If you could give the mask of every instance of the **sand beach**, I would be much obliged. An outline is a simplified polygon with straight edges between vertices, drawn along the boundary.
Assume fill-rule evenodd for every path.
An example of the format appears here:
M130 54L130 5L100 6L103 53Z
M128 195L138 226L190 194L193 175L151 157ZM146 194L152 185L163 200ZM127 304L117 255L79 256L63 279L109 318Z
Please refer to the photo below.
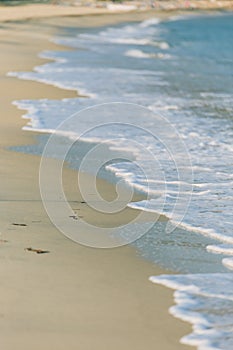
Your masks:
M0 8L0 41L1 61L0 70L1 111L0 118L0 178L1 185L0 204L1 208L0 227L0 260L1 297L0 308L0 337L3 350L23 349L68 350L112 349L135 350L145 348L165 350L186 349L190 348L179 343L179 339L192 330L189 325L173 318L168 312L169 307L174 303L171 291L161 286L156 286L148 281L149 276L169 273L150 263L142 260L134 249L128 246L114 249L95 249L82 246L73 242L62 235L51 223L43 207L40 196L38 177L40 157L11 151L9 147L19 145L37 144L36 134L21 130L26 121L21 118L23 112L12 105L12 101L20 99L37 99L41 98L54 99L71 98L77 96L76 92L64 90L51 86L5 76L10 71L30 71L35 66L47 61L38 57L39 51L51 49L64 50L48 40L64 27L70 26L95 25L117 21L122 18L112 16L82 17L59 17L59 21L54 17L52 8L51 18L35 19L35 17L45 17L42 4L37 6L35 12L25 14L24 8L11 9L10 14L6 15L8 8L4 9ZM72 199L76 172L65 168L68 195ZM76 206L85 216L92 215L91 220L96 221L92 213L85 209L80 197L75 195ZM101 191L111 194L114 190L111 185L103 180L98 180ZM130 210L123 215L131 215L134 210ZM66 15L66 9L62 9L62 15ZM142 18L150 14L141 14Z
M224 346L231 340L232 318L228 317L232 304L232 295L225 297L225 286L231 285L230 274L217 254L221 250L231 257L232 247L218 245L214 240L213 225L218 228L220 242L231 242L230 180L228 164L232 158L229 129L232 116L232 87L228 70L232 59L230 40L232 1L130 1L119 4L102 1L70 1L15 6L0 6L0 210L0 340L3 350L23 349L90 350L135 350L148 349L171 350L187 350L193 347L180 343L183 336L192 333L186 344L203 344L212 337L214 346L223 340ZM194 162L197 188L188 218L193 226L190 231L182 229L172 236L160 237L162 259L158 262L168 270L156 265L145 247L144 254L135 244L109 249L96 249L73 242L60 232L51 221L42 203L39 180L41 158L40 151L33 153L40 144L41 133L23 129L30 122L22 117L27 112L17 108L13 101L44 99L45 107L59 105L67 109L71 100L85 100L82 86L68 87L76 78L69 80L69 67L64 88L57 87L65 76L54 77L35 71L35 67L51 62L54 57L46 59L39 56L42 51L58 51L71 61L77 59L87 64L73 66L91 91L97 76L101 98L92 101L98 101L106 95L105 83L121 74L117 88L112 84L108 91L114 94L126 86L125 94L151 103L150 99L169 116L175 116L179 131L183 132L185 141ZM77 180L79 173L64 163L62 174L64 192L74 214L68 220L81 220L101 228L120 226L131 221L141 212L129 206L116 215L98 213L89 206L82 196L82 188L89 189L94 176L85 172L81 189ZM174 315L189 322L184 322L169 313L169 309L175 304L173 292L159 284L150 283L159 275L168 275L159 282L173 288L174 272L167 267L176 265L178 272L186 273L181 291L176 287L176 302L182 306L172 311ZM112 201L117 197L115 185L97 176L96 185L103 198ZM20 79L8 72L35 72L41 77L49 77L45 84L29 78ZM71 46L56 45L52 39L56 36L64 38L70 34L74 47L82 53L76 57ZM167 221L152 210L146 214L147 221ZM49 158L48 164L56 170L61 161ZM145 196L137 192L131 201L141 201ZM223 324L229 324L230 332L218 332ZM219 286L214 286L216 272L221 273ZM176 19L187 16L192 20L176 23ZM194 294L188 294L190 283L194 283ZM75 41L77 30L85 36ZM113 29L109 27L122 22L128 23ZM216 198L219 189L217 184L221 183L221 198ZM172 256L175 265L164 264ZM102 33L96 27L110 26ZM109 56L101 55L107 45ZM117 58L112 66L108 64L113 56ZM160 19L174 18L158 25ZM88 235L90 231L83 229L82 236ZM95 76L95 58L99 71ZM109 69L103 79L104 72L104 65ZM45 124L45 137L50 135ZM57 192L49 190L56 199ZM195 233L196 225L202 233ZM54 72L59 74L59 63ZM47 176L53 181L53 172ZM200 279L195 279L200 270Z

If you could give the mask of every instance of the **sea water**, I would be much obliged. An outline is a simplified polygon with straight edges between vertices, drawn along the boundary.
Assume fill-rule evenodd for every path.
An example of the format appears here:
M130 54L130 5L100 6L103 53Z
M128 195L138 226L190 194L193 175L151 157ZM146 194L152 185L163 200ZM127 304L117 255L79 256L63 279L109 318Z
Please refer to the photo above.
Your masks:
M193 334L182 338L182 342L204 349L221 349L228 350L233 348L233 222L232 218L233 198L233 14L211 16L174 17L162 22L156 18L140 22L119 24L109 27L65 30L53 40L57 43L71 47L73 51L43 52L41 56L55 61L35 68L33 72L10 72L9 74L24 79L35 80L67 89L74 89L84 97L56 101L44 99L16 101L17 106L28 111L24 117L29 120L25 129L51 133L70 115L93 105L117 101L142 105L149 108L151 112L161 114L177 132L190 158L190 162L186 162L183 179L174 170L174 160L160 143L152 143L148 133L130 128L104 131L100 129L86 136L86 141L98 143L111 139L122 133L121 142L111 143L111 148L119 152L121 160L107 164L102 175L114 182L114 176L148 195L148 200L128 203L133 208L166 214L175 229L168 233L166 222L158 222L140 239L134 243L142 256L181 274L151 277L151 282L160 283L175 289L176 306L171 309L171 313L193 324ZM153 170L150 159L145 159L145 154L128 141L135 138L153 155L163 171L164 179ZM144 128L157 135L158 127L149 113L144 122ZM147 180L133 163L124 161L124 154L130 154L145 171ZM181 219L176 204L181 197L182 202L189 204ZM161 196L166 182L166 196ZM45 136L41 138L41 148L44 143Z

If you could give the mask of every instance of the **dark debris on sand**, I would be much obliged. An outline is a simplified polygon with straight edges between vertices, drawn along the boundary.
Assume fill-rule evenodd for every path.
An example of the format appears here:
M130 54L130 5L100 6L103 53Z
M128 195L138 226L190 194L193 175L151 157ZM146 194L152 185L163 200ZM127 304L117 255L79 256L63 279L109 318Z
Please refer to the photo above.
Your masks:
M46 250L36 249L29 247L24 249L27 251L34 252L38 254L43 254L50 253L50 251Z

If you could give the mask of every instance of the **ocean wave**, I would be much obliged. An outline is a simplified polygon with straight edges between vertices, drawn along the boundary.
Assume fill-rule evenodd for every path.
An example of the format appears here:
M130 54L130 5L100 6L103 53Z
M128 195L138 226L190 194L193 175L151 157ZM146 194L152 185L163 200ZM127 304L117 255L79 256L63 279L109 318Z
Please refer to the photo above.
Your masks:
M145 20L142 22L141 22L139 26L142 28L146 28L152 26L157 25L162 21L158 18L150 18L146 20Z
M224 263L222 264L228 268L228 269L233 270L233 258L224 258L222 262Z
M192 334L186 336L181 339L181 343L198 347L199 350L230 350L233 346L233 335L232 331L233 327L233 295L232 291L233 279L233 273L223 274L217 274L209 274L165 275L150 277L150 281L157 284L161 284L165 286L177 290L174 294L175 301L177 305L170 308L170 313L176 317L193 325L193 330Z
M162 59L169 59L172 57L168 54L158 53L147 53L141 50L133 49L135 50L129 50L125 52L125 56L133 57L138 58L143 58Z

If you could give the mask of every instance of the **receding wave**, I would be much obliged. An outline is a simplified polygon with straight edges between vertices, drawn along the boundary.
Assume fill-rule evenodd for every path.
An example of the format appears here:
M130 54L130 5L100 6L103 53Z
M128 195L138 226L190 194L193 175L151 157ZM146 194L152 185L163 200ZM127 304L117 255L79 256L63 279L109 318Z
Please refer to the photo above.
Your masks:
M144 52L141 50L133 49L135 50L129 50L125 52L125 55L131 57L140 58L144 58L165 59L169 59L170 57L170 55L169 54L159 53L148 53Z

